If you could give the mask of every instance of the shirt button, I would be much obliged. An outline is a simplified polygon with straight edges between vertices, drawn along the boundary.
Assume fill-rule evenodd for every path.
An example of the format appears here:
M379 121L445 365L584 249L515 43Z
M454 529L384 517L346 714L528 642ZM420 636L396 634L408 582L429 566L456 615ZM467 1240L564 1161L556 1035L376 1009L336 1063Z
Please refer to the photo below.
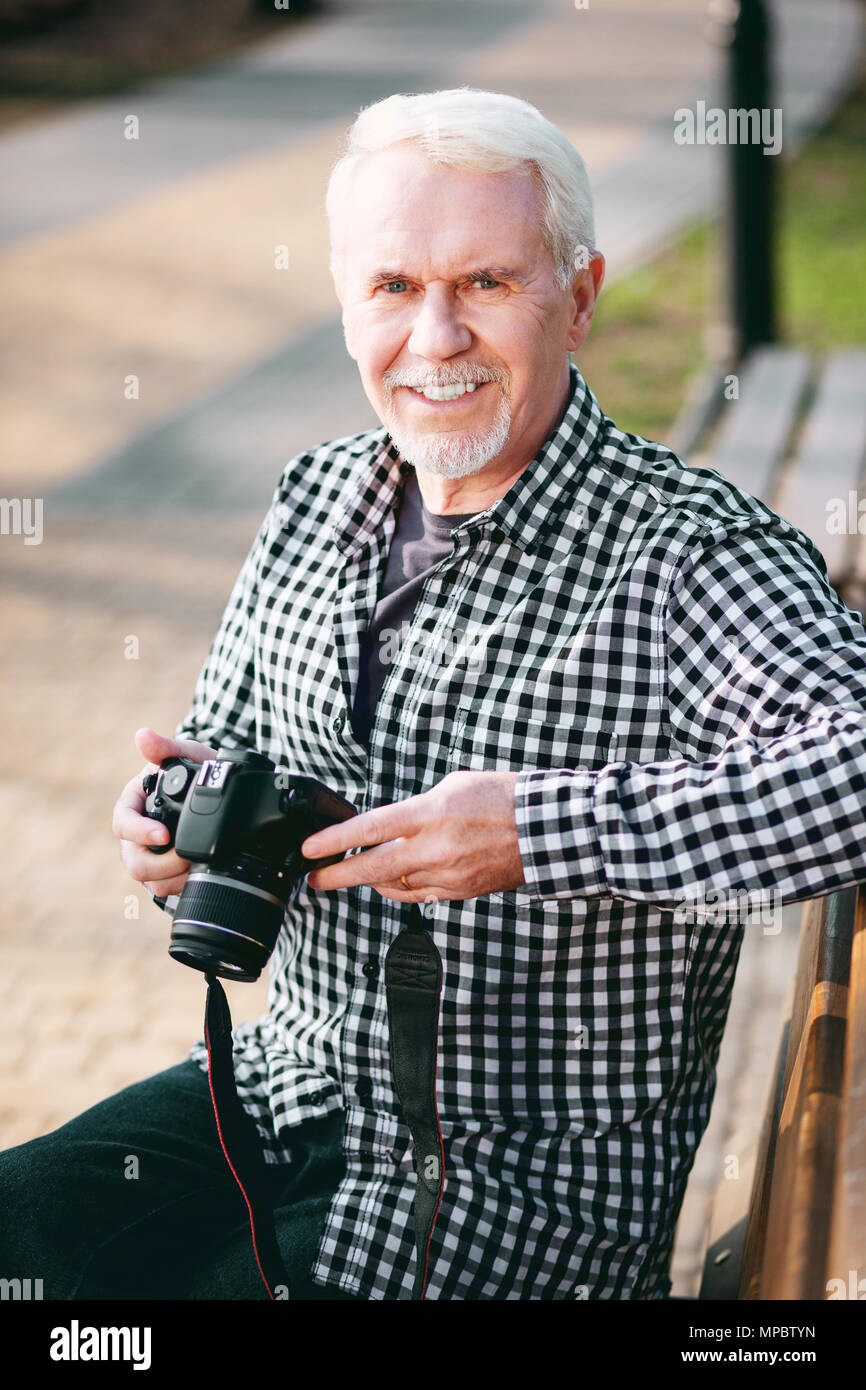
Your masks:
M362 974L369 979L377 979L379 974L379 965L378 961L372 959L366 961L362 967Z
M343 730L345 723L345 716L342 714L338 714L332 721L332 729L334 732L339 734Z
M324 1102L325 1098L323 1093L321 1091L317 1091L310 1094L308 1098L310 1104L316 1107L321 1106Z
M373 1089L371 1081L367 1078L361 1078L355 1085L354 1090L357 1097L363 1102L369 1101L373 1093Z
M405 462L400 464L400 472L403 477L407 477L411 471L411 465Z

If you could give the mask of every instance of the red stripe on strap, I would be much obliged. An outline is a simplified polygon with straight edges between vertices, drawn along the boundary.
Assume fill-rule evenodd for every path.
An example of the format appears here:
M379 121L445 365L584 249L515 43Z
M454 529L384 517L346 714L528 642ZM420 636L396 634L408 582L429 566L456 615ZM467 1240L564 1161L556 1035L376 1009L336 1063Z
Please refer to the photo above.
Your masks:
M241 1180L232 1162L223 1138L222 1129L212 1079L212 1060L209 1033L205 1028L205 1037L208 1059L208 1078L210 1091L220 1144L227 1163L243 1196L248 1211L252 1241L256 1262L259 1272L267 1290L270 1300L275 1301L275 1295L269 1284L262 1267L257 1246L254 1214L249 1198Z

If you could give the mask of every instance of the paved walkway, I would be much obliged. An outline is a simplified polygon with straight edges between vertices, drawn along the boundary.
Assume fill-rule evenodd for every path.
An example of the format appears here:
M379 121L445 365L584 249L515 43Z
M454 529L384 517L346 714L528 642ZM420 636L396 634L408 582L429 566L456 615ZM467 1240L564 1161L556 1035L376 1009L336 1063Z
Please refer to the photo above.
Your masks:
M540 0L530 10L517 0L351 1L237 59L4 134L0 142L0 182L13 191L0 218L0 294L8 309L0 336L8 366L0 401L6 432L5 496L45 497L44 541L28 547L18 535L0 537L5 603L0 613L0 714L7 741L0 792L7 866L0 915L0 1050L6 1061L0 1100L0 1146L44 1132L111 1091L182 1058L201 1026L201 981L167 959L165 920L122 872L109 814L120 786L140 766L131 733L145 723L169 731L188 707L191 687L239 564L286 458L305 445L375 423L342 343L328 270L321 197L340 134L357 106L393 91L464 84L509 89L538 103L583 149L596 190L599 240L614 275L652 251L712 203L719 164L672 143L672 111L717 94L716 52L703 41L703 8L689 0L610 0L580 12L565 0ZM690 1190L675 1263L677 1292L694 1292L708 1200L738 1117L756 1114L797 933L790 924L779 938L748 935L723 1057L718 1101ZM835 99L856 54L857 6L848 0L789 0L780 8L786 145ZM233 986L232 1008L238 1021L265 1007L262 986ZM274 246L289 245L289 271L273 269ZM139 117L139 140L122 137L128 115ZM138 377L139 399L125 399L124 380Z

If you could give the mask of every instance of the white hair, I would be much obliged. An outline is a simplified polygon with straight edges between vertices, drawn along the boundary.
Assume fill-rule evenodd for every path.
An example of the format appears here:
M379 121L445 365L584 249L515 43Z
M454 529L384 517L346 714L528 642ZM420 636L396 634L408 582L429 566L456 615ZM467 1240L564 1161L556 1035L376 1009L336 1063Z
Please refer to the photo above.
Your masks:
M351 174L363 157L402 141L413 141L435 163L477 173L509 172L527 163L534 172L542 196L544 237L553 257L557 282L563 290L570 285L577 270L586 266L595 246L592 198L584 161L569 140L530 103L510 95L466 87L412 95L397 94L362 109L348 132L346 150L332 170L326 197L326 207L331 233L331 269L337 279L339 263L335 234L339 201Z

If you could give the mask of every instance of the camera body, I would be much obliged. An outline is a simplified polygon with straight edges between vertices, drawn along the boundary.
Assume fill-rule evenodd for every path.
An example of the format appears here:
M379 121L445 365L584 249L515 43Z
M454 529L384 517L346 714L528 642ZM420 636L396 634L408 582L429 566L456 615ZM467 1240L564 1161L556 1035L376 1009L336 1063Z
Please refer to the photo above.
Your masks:
M355 808L317 780L278 771L272 761L260 753L241 749L220 749L216 758L200 763L184 758L170 758L143 780L145 799L144 815L165 825L172 836L168 845L151 847L152 853L165 853L172 849L193 864L175 910L169 952L176 959L203 972L249 982L258 979L276 944L289 895L295 882L315 865L334 863L341 855L309 862L299 851L303 840L318 830L356 815Z

